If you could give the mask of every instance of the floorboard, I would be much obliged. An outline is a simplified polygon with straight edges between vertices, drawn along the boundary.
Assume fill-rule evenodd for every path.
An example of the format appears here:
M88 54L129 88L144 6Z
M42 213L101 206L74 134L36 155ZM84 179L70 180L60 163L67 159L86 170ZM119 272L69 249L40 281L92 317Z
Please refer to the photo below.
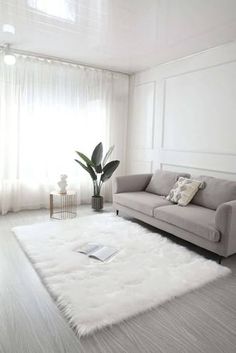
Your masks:
M0 216L0 353L74 353L82 352L91 353L159 353L236 353L236 255L222 261L224 265L232 268L232 273L229 277L218 280L198 290L171 301L155 309L138 316L121 324L106 328L90 336L80 339L76 336L42 284L38 276L12 234L11 228L17 225L29 224L43 221L48 219L48 210L40 210L36 211L24 211L17 213L10 213L5 216ZM81 206L78 211L79 216L88 214L92 212L88 206ZM111 206L106 206L107 211L111 210Z

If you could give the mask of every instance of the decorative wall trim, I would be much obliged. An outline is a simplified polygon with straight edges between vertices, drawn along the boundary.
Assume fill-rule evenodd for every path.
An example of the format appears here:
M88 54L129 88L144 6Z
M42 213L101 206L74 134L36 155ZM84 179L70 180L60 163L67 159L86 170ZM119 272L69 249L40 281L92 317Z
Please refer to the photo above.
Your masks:
M152 119L152 126L151 143L151 149L155 148L154 147L155 129L155 124L156 106L156 81L154 80L155 81L150 81L142 83L135 85L134 90L135 93L135 89L138 87L144 86L148 84L153 84L153 88L152 92L153 96ZM139 148L137 145L135 148Z
M153 81L154 86L153 89L153 108L152 125L152 140L151 145L153 150L154 149L155 133L156 123L155 125L156 119L155 120L156 112L156 81Z
M156 84L156 81L154 80L149 80L151 81L147 81L135 84L135 88L140 86L144 86L143 85L152 83Z
M157 168L164 168L173 169L183 168L183 171L188 170L192 170L192 174L205 174L236 180L236 150L234 141L227 141L227 134L221 143L220 139L221 125L220 121L216 127L216 132L211 136L207 129L206 134L209 134L209 144L206 136L200 139L204 144L199 144L196 138L192 141L191 137L187 136L183 143L177 140L173 141L169 132L170 127L169 122L174 118L176 98L173 89L180 90L182 83L193 83L200 84L201 80L212 87L212 92L206 100L206 108L207 112L212 112L210 104L212 104L211 99L219 96L218 102L223 104L227 104L227 99L233 99L233 94L231 89L224 98L224 92L217 88L217 78L226 77L223 84L227 84L226 78L229 77L230 83L234 86L234 82L232 76L235 70L236 56L236 41L234 46L228 45L221 49L212 48L208 50L209 54L205 52L183 59L173 61L167 65L160 65L155 68L136 74L131 84L132 90L145 84L149 84L153 85L148 89L149 94L146 99L150 96L153 87L153 94L154 98L149 105L149 117L148 124L153 130L148 133L146 142L147 148L137 148L130 142L128 153L129 158L135 161L139 164L134 168L130 167L130 173L136 168L149 170L149 167L153 171ZM234 123L232 113L235 106L233 102L229 111L229 123L224 130L226 133L231 131L230 120ZM191 93L191 101L195 107L198 97ZM132 137L132 128L135 128L135 117L131 117L133 118L129 133ZM188 124L183 132L194 134L194 129L188 129ZM139 118L142 119L143 125L146 128L145 117L139 114ZM178 122L173 120L176 129L178 130ZM214 116L210 115L210 121L214 123ZM185 99L180 91L179 99ZM181 121L181 116L177 115L178 121ZM204 121L202 113L200 121ZM198 55L199 59L195 60L195 56ZM151 108L153 111L153 121L152 119ZM144 104L147 102L143 96ZM139 106L143 108L141 101ZM200 90L200 85L196 85ZM188 109L192 108L188 104ZM143 131L139 131L140 136ZM189 135L195 137L197 135Z
M162 130L161 135L161 149L164 149L164 141L165 125L165 118L166 102L166 79L164 79L163 86L163 104L162 108L161 125Z
M188 166L180 164L163 163L160 164L160 169L163 169L163 166L167 166L178 167L187 169L204 170L210 172L214 172L224 174L232 175L236 175L236 173L232 172L225 171L221 170L211 169L196 167L190 166L190 165Z
M217 155L234 156L236 156L236 153L228 152L209 151L199 150L187 150L175 149L161 148L161 151L166 152L172 152L189 153L197 153L202 154Z
M169 149L164 147L165 129L165 122L166 118L165 114L166 108L166 84L167 80L174 78L183 76L201 71L205 71L216 67L223 66L229 64L236 63L236 59L232 60L231 60L216 64L207 66L208 67L203 67L198 69L186 71L178 74L167 76L164 77L163 92L163 101L162 116L161 121L162 119L162 125L161 146L161 150L164 151L171 151L180 152L195 153L212 154L217 155L215 154L222 155L236 156L236 153L230 152L223 152L213 151L207 152L209 151L193 150Z
M173 75L165 76L164 77L165 80L178 77L181 76L193 73L201 71L204 71L213 68L221 66L228 64L235 63L236 61L236 59L232 59L234 60L230 60L216 64L205 66L198 69L190 70L177 74Z
M154 164L153 159L150 163L150 172L153 173L154 173Z

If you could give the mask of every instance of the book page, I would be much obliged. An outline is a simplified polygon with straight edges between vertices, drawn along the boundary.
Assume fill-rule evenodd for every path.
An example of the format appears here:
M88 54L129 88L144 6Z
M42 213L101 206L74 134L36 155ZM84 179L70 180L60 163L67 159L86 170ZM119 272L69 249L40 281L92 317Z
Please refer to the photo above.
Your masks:
M102 249L102 245L97 243L87 243L83 245L77 250L76 250L77 252L82 253L88 255L89 255L95 251L100 249L101 247Z
M118 251L117 249L106 246L100 247L102 248L97 249L91 253L90 253L89 257L92 257L102 261L104 261L115 255Z

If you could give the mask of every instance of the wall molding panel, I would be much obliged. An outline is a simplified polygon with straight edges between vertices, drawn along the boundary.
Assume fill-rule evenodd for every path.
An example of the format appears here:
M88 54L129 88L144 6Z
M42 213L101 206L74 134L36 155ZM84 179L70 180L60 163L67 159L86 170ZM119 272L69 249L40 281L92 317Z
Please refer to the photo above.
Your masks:
M165 76L165 78L166 80L171 78L175 78L181 76L186 75L197 72L202 71L209 70L207 69L215 68L220 66L229 64L234 63L236 62L236 59L231 60L222 62L216 64L208 65L205 67L201 67L197 69L191 70L184 72L182 72L178 74L175 74L168 76L169 75Z
M236 180L236 101L235 97L236 87L236 42L220 47L214 48L202 53L166 64L157 67L137 74L132 77L130 88L131 106L128 129L127 173L146 172L153 171L158 168L173 170L188 170L194 173L225 177ZM142 133L144 133L144 140L142 140ZM150 124L151 114L153 118ZM137 129L137 123L141 128Z
M196 177L202 175L206 175L213 176L230 180L236 180L236 173L226 172L220 170L208 169L192 167L184 165L179 165L163 163L163 164L160 165L160 169L168 170L173 171L185 172L189 172L193 177Z
M168 152L179 152L183 153L185 152L192 153L207 154L214 155L231 156L236 156L236 152L234 153L221 152L213 151L196 150L185 150L173 149L163 148L160 150Z
M155 111L156 99L155 101L156 93L156 80L152 81L146 82L133 86L132 92L130 95L131 100L131 105L130 109L131 113L128 125L128 149L129 153L127 156L127 172L132 171L132 173L151 172L153 168L153 155L154 149L155 127Z
M236 175L236 171L235 173L231 172L227 172L219 170L210 169L193 167L184 165L179 165L163 163L160 165L160 169L168 169L168 167L173 167L185 169L189 169L190 168L197 171L206 171L211 173L213 172L223 174Z

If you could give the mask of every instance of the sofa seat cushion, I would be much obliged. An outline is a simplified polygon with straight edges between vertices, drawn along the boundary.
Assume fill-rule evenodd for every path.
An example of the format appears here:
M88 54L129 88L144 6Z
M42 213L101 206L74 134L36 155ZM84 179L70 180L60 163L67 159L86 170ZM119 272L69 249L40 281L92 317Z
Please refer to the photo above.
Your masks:
M138 192L127 192L123 193L113 194L113 201L121 205L138 211L150 216L153 216L154 209L158 207L167 205L171 205L171 203L164 198L160 196L145 192L146 191L142 191Z
M212 210L202 207L195 205L190 204L189 206L183 207L176 205L168 206L164 206L160 208L156 208L154 211L154 217L160 220L176 226L208 240L214 242L218 242L220 239L220 233L215 227L215 216L216 212Z

